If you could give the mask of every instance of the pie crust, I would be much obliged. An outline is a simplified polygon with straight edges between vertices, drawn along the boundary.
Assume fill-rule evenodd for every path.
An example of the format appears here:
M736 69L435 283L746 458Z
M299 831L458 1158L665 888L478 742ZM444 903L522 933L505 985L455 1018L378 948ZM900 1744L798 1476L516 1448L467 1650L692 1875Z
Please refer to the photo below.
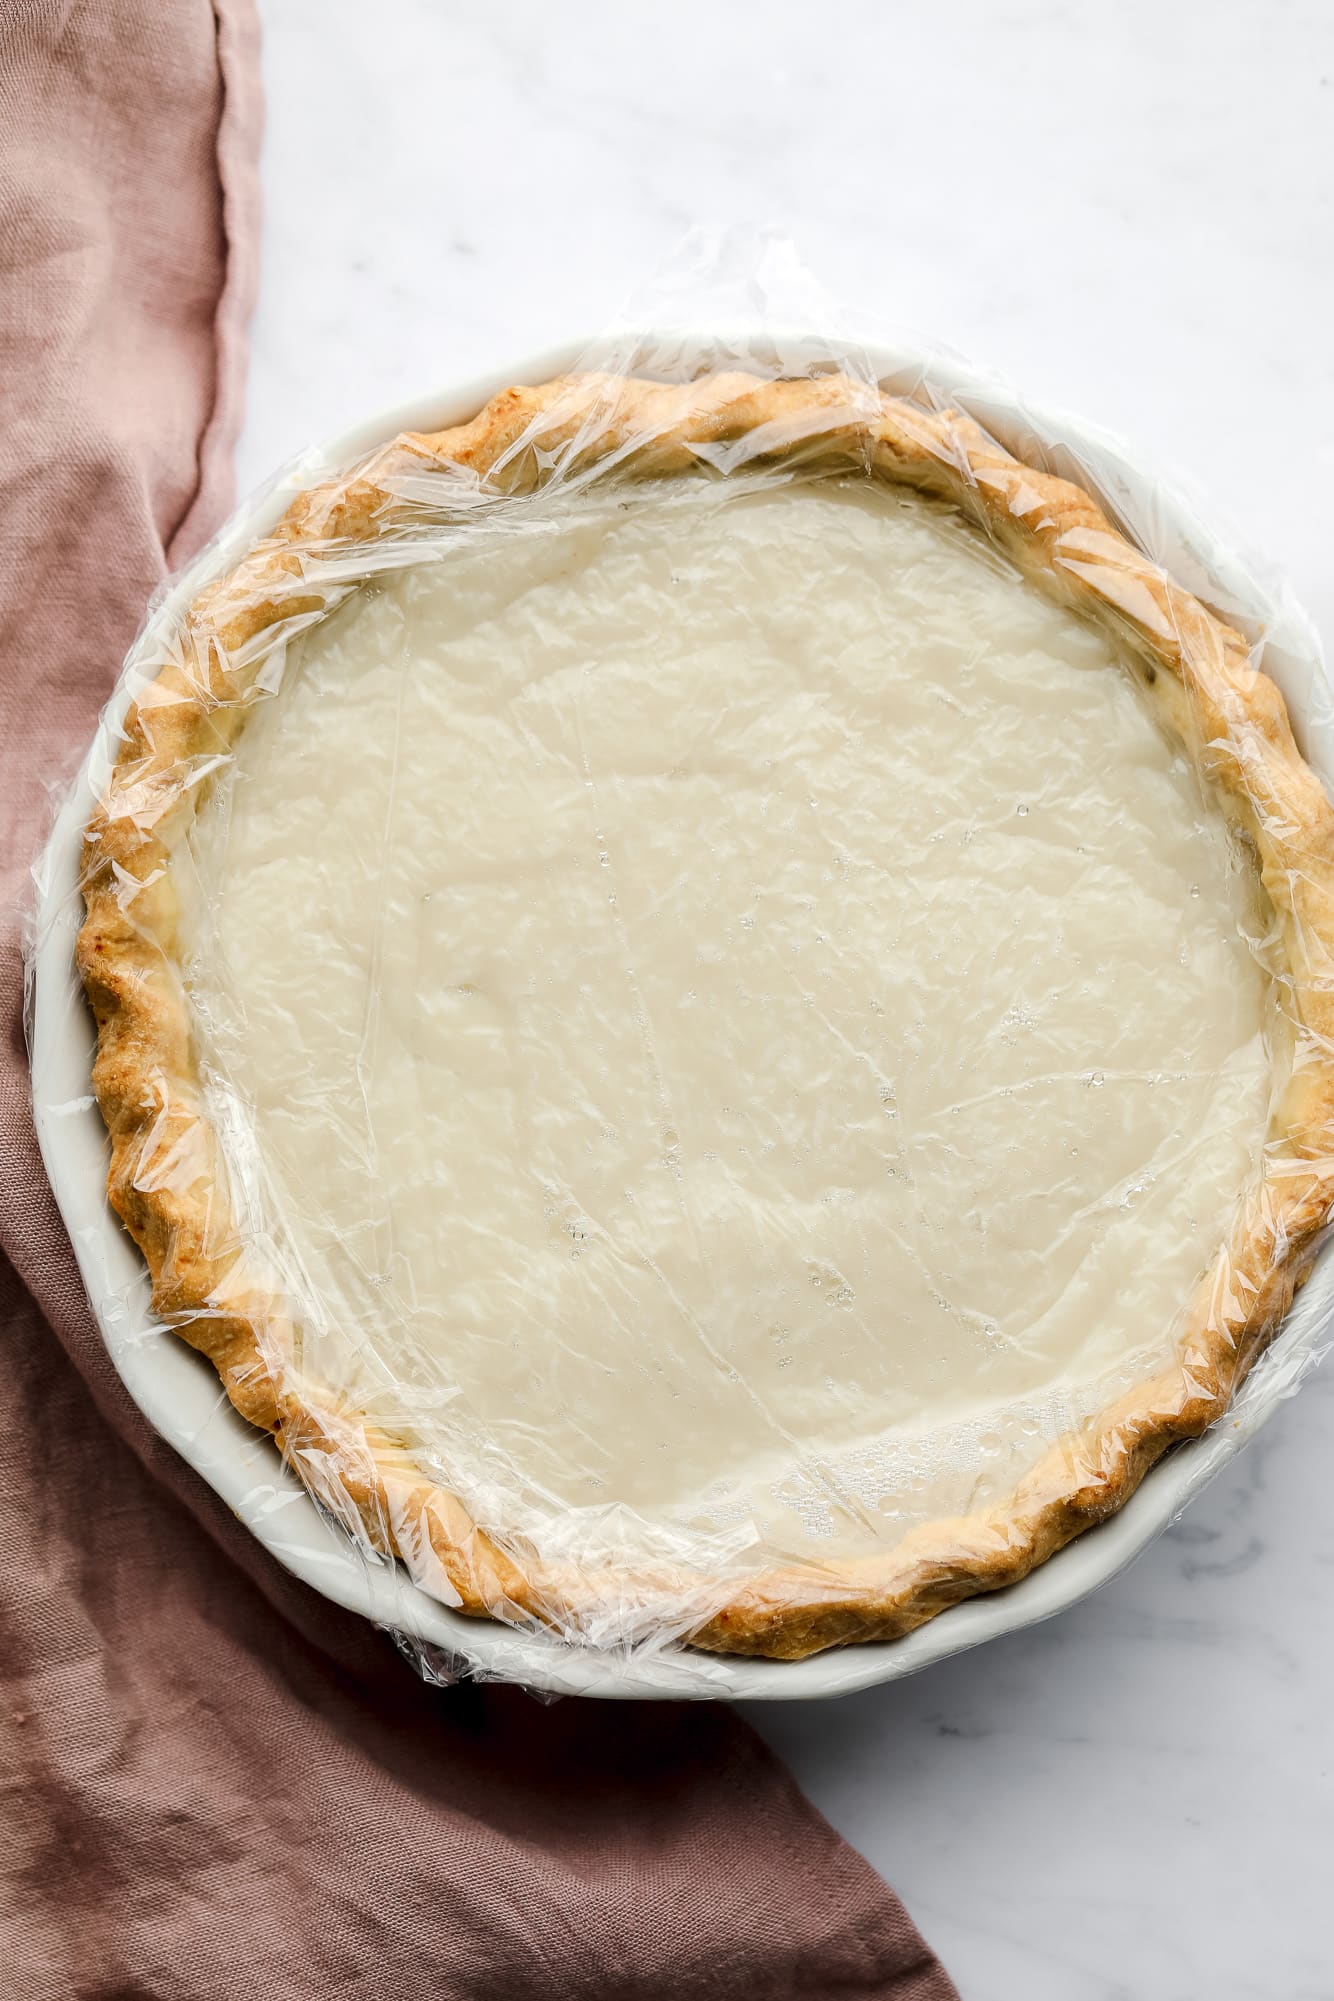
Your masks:
M156 1311L212 1361L235 1408L273 1436L314 1495L377 1553L399 1557L427 1590L466 1613L545 1623L585 1637L613 1600L634 1635L666 1620L699 1648L794 1659L842 1642L894 1638L969 1595L1009 1584L1123 1503L1161 1453L1218 1420L1308 1272L1333 1203L1330 941L1334 938L1334 811L1295 746L1279 690L1252 665L1246 641L1137 551L1082 489L1011 457L958 410L931 410L834 373L779 381L716 372L684 385L588 374L500 394L471 423L436 434L400 436L344 477L299 494L273 533L195 600L130 711L107 792L87 830L79 965L99 1029L94 1085L111 1138L110 1199L150 1265ZM498 1541L475 1526L464 1503L416 1464L411 1447L303 1373L288 1293L250 1252L232 1206L221 1138L207 1109L183 964L181 887L174 866L205 788L244 723L273 629L322 618L356 587L319 560L333 548L359 557L413 531L442 471L464 505L502 506L548 483L763 470L787 465L860 476L940 498L980 525L1030 583L1112 635L1135 664L1143 698L1169 737L1183 747L1253 856L1276 922L1269 956L1293 1045L1257 1175L1188 1307L1177 1359L1051 1446L1000 1505L923 1524L869 1556L782 1565L721 1585L702 1617L689 1614L699 1584L658 1559L629 1562L613 1574Z

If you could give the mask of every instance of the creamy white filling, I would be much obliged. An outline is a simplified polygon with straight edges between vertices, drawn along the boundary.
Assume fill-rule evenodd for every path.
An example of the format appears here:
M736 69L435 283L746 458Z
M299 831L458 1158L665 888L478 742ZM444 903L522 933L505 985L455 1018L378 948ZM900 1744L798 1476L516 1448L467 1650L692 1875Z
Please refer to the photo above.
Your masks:
M1105 639L1034 593L962 522L913 496L841 482L721 498L716 487L464 538L438 559L373 583L291 647L279 694L257 706L192 836L202 897L193 919L191 982L240 1180L304 1302L304 1364L404 1433L486 1521L579 1553L670 1535L706 1549L853 1550L927 1516L997 1498L1053 1437L1169 1355L1181 1310L1259 1156L1268 1110L1265 979L1250 946L1258 888L1184 758L1168 745Z

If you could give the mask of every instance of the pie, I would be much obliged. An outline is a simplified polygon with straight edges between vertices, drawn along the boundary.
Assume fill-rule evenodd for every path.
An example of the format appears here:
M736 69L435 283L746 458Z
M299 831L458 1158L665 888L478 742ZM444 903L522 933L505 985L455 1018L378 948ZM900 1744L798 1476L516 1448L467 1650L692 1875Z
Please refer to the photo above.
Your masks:
M659 1643L781 1658L904 1633L967 1595L1009 1584L1124 1501L1159 1455L1217 1420L1305 1278L1332 1207L1334 816L1245 640L1138 551L1082 489L1011 456L962 413L895 397L836 372L783 379L709 369L687 383L588 374L505 392L460 428L398 437L345 475L300 493L274 531L201 592L141 672L108 789L87 831L80 965L99 1031L94 1085L111 1136L110 1199L150 1265L156 1310L215 1365L229 1397L364 1548L465 1613L540 1625L593 1647Z

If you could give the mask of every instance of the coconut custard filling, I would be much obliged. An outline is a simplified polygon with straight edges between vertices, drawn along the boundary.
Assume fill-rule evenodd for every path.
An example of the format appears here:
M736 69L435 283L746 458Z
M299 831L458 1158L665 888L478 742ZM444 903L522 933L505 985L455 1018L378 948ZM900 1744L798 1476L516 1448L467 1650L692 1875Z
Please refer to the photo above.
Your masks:
M302 1366L403 1439L483 1526L579 1559L668 1546L709 1566L866 1553L920 1522L1000 1500L1050 1443L1171 1358L1182 1310L1260 1156L1270 1109L1272 1012L1254 941L1266 928L1255 870L1105 636L1036 593L973 528L916 494L839 479L729 495L716 484L568 510L373 580L287 647L281 685L255 707L192 826L187 971L210 1103L247 1210L298 1301Z

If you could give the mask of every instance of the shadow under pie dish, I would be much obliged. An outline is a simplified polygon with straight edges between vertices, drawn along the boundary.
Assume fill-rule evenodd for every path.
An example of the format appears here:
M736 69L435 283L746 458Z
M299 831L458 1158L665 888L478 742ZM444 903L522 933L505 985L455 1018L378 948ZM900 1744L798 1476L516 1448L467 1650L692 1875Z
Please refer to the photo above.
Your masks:
M300 495L279 527L189 608L131 711L108 793L88 832L81 966L99 1025L96 1089L112 1136L111 1198L149 1260L158 1310L215 1362L229 1395L350 1530L446 1603L613 1646L664 1633L713 1650L787 1657L904 1632L966 1595L1012 1581L1125 1499L1155 1457L1216 1419L1304 1276L1328 1213L1330 809L1242 640L1132 548L1081 490L1011 458L969 421L832 374L780 382L718 372L684 385L583 376L504 394L463 427L397 439L342 479Z

